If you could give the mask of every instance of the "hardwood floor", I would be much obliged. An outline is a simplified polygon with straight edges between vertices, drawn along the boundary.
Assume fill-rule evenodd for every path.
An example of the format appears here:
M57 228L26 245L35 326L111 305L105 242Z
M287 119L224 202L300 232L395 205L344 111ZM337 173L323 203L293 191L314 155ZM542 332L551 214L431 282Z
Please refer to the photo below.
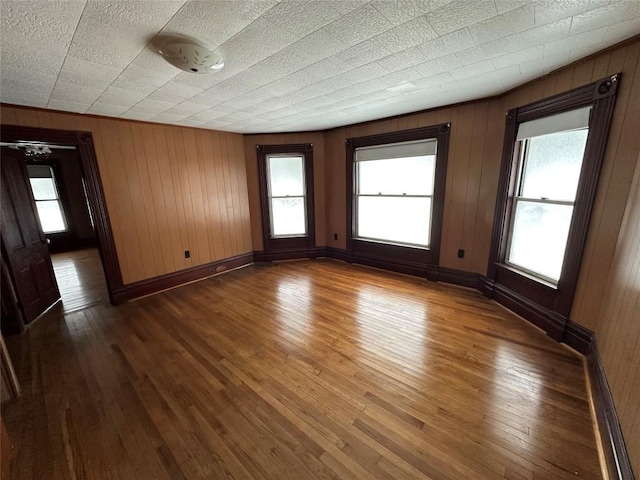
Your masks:
M601 479L581 358L477 292L326 260L269 265L256 265L116 307L102 304L64 315L54 313L38 322L23 336L6 339L25 393L2 407L3 421L14 448L10 464L11 478L22 479L390 479L545 479Z
M108 302L108 294L103 269L97 248L89 248L81 250L52 254L51 258L62 301L62 306L61 310L67 313L83 309L95 305Z

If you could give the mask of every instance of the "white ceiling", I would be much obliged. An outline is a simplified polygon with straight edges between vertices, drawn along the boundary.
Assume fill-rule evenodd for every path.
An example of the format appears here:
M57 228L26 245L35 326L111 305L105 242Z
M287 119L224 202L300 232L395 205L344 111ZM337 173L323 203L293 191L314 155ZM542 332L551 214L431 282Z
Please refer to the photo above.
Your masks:
M97 0L0 0L2 46L0 100L7 103L236 132L278 132L322 129L474 99L504 91L634 35L640 33L640 0L488 0L234 0L230 1L140 0L119 1ZM225 69L207 75L189 74L174 68L148 47L150 42L159 32L193 36L210 45L225 62Z

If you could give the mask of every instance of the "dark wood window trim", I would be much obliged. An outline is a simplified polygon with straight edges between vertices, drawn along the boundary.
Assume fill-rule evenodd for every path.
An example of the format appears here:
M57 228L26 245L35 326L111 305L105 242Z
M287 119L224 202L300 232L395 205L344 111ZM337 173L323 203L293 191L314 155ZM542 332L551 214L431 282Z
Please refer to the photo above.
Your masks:
M568 319L576 286L599 176L603 160L621 74L617 74L561 94L510 110L507 115L501 169L495 213L487 283L483 290L486 295L508 305L518 313L537 324L554 337L561 335ZM587 141L561 275L557 285L551 285L505 264L506 254L519 155L516 139L518 124L586 106L592 107Z
M363 137L346 139L346 153L347 221L346 229L347 235L346 243L349 257L353 261L429 278L433 280L437 280L437 269L429 267L437 267L439 262L447 162L451 123L444 123L432 126ZM424 248L358 239L354 237L355 219L355 186L354 181L355 149L363 147L421 140L436 139L438 143L436 157L431 234L431 243L428 248Z
M286 250L291 251L313 250L315 246L315 221L314 198L313 157L313 144L289 144L285 145L256 145L257 151L259 180L261 203L262 229L264 246L263 247L264 252L269 252ZM299 154L304 156L305 175L307 235L285 238L271 238L270 213L267 180L267 156L273 154Z
M100 255L105 275L110 301L115 304L126 300L121 296L124 288L114 240L99 172L92 135L90 132L61 130L7 125L2 125L0 129L0 139L4 142L17 142L22 141L40 142L68 146L75 146L81 161L84 176L86 180L87 195L96 230Z

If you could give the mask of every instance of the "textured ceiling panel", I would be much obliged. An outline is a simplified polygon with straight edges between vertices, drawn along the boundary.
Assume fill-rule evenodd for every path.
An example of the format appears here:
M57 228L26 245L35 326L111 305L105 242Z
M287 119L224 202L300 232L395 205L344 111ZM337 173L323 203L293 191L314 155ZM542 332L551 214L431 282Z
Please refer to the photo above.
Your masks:
M2 0L0 25L2 45L0 98L2 102L132 119L241 132L275 132L326 128L434 107L500 93L613 44L640 33L640 0L195 0L61 1L49 0ZM181 34L197 38L209 46L226 64L222 70L202 75L186 73L165 62L152 46L157 35Z

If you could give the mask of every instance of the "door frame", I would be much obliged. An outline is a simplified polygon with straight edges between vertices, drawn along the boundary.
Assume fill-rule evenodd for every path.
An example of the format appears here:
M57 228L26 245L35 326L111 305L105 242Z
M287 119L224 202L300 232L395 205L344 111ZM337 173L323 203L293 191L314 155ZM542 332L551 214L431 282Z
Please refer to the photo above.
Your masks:
M106 281L110 301L113 305L124 302L122 276L118 260L114 239L99 172L92 133L83 131L48 129L10 125L0 125L0 142L38 142L66 146L74 146L80 158L83 172L86 181L88 202L91 210L97 235L99 252Z

